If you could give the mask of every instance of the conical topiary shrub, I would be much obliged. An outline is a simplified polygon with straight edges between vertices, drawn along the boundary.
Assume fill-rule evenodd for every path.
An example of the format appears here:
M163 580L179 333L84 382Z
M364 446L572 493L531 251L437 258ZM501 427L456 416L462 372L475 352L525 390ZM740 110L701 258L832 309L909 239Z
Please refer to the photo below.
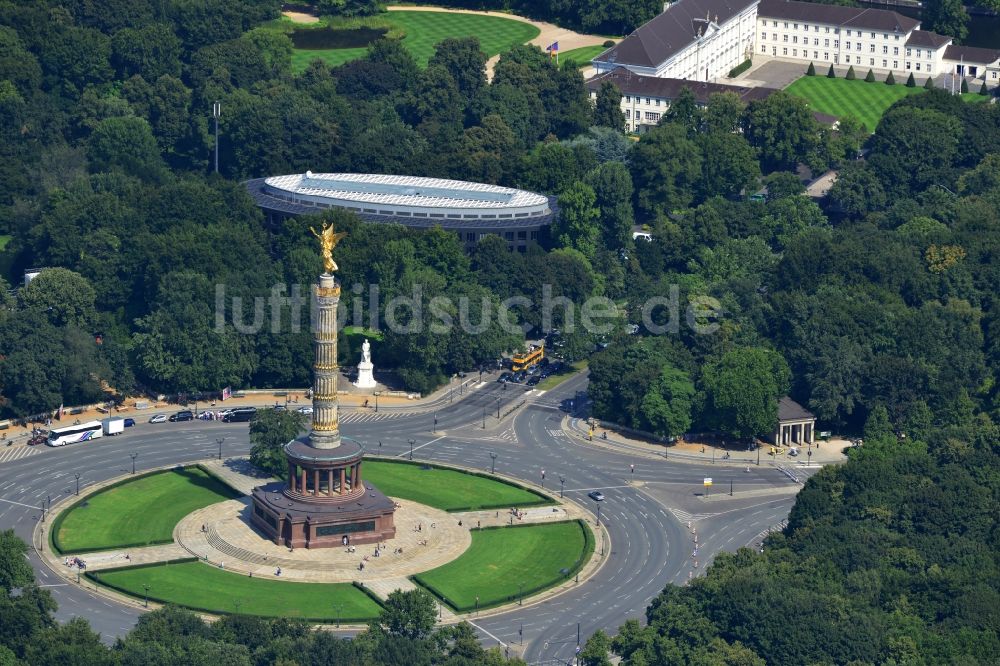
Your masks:
M968 82L964 77L961 84L961 94L965 94L969 92Z
M806 75L809 76L815 76L816 73L814 65L811 61L807 69Z
M872 69L869 69L869 70L865 78L865 81L869 83L875 82L876 80L875 76Z
M928 77L924 85L924 88L929 90L935 88L934 84L933 79L932 77Z
M846 79L849 80L855 80L856 78L855 72L853 66L854 65L850 66L848 71L846 75Z
M979 94L983 96L987 96L989 94L986 82L985 83L985 79L980 89Z
M909 75L905 85L906 85L906 87L914 88L916 86L915 81L915 79L913 74L912 71Z
M834 69L833 64L831 64L827 73L827 78L836 78L835 70Z
M885 81L886 86L887 85L895 85L895 81L893 73L890 71Z

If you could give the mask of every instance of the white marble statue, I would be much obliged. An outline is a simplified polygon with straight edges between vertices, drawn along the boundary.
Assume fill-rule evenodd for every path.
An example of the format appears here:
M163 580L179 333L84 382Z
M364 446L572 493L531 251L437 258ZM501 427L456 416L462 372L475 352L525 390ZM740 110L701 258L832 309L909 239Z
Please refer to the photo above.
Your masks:
M361 361L358 365L358 377L354 384L357 388L374 388L378 385L373 376L374 367L371 361L371 356L370 352L371 346L368 340L365 338L362 348L362 356Z

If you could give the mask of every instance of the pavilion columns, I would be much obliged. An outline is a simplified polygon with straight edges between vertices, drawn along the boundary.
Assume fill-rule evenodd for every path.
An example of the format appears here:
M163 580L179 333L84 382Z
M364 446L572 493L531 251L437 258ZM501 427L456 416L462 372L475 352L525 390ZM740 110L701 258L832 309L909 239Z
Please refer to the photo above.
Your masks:
M301 494L306 494L307 490L307 484L306 469L301 467L300 472L299 489L298 489Z
M319 495L320 487L320 473L318 469L313 469L313 491L312 493L314 497Z
M346 478L345 469L341 468L339 471L340 475L340 494L343 495L346 493Z
M293 463L289 463L289 472L290 490L295 493L297 485L296 482L296 477L295 466Z
M333 470L329 469L327 472L327 496L329 497L333 496L334 485L334 481Z

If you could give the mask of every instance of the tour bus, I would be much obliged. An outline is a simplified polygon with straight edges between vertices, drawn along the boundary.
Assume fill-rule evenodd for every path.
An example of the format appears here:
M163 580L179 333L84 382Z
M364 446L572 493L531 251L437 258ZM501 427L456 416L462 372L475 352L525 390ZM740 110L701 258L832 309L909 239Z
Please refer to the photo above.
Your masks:
M520 371L541 361L544 357L544 346L533 346L528 352L515 354L512 360L512 364L511 368L515 373Z
M47 443L50 446L60 446L72 443L83 442L102 437L103 435L103 427L101 421L94 421L61 428L55 428L51 430Z

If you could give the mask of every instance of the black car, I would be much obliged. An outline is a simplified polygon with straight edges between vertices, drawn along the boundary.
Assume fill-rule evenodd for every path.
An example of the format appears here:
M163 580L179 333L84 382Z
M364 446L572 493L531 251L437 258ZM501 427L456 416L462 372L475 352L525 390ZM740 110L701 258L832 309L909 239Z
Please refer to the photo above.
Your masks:
M526 383L527 386L536 386L541 380L541 375L535 375L530 377Z
M193 412L189 410L185 410L176 413L170 416L168 420L171 422L177 422L190 421L194 419Z
M512 376L512 372L503 372L497 380L498 383L505 383L505 382L509 381Z
M238 422L249 422L257 414L257 409L253 407L247 407L243 408L236 408L224 414L222 420L227 423Z

